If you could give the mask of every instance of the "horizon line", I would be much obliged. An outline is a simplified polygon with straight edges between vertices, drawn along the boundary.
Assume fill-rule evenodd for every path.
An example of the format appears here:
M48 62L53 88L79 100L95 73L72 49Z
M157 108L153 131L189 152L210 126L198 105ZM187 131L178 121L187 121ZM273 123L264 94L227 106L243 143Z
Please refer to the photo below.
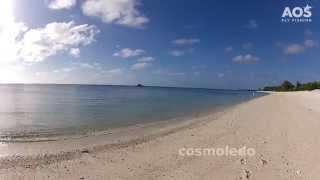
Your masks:
M0 83L0 85L70 85L89 86L114 86L133 87L137 87L137 85L141 84L143 88L144 87L149 87L168 88L173 88L192 89L198 89L217 90L222 90L241 91L258 91L258 89L250 88L229 89L219 88L214 88L200 87L196 87L178 86L169 86L151 85L146 85L139 83L134 85L132 84L93 84L87 83L89 84L83 83L84 84L78 83L80 84L76 83Z

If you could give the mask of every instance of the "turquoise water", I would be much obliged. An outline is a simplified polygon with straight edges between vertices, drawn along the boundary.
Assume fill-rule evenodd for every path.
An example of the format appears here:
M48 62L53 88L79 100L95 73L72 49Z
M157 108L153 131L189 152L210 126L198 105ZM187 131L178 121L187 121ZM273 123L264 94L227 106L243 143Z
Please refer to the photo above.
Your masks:
M243 91L200 89L178 88L148 87L112 86L88 85L0 85L0 96L1 100L0 109L0 137L34 134L47 134L61 132L72 132L78 130L86 129L97 130L130 125L140 123L160 121L190 116L210 110L219 109L254 98L253 92ZM255 97L263 94L255 93Z

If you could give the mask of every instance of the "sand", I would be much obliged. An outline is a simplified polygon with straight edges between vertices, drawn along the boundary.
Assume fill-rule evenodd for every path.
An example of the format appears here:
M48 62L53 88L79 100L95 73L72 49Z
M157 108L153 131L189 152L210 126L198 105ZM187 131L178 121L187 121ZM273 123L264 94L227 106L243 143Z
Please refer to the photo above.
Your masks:
M108 179L112 180L121 179L139 180L162 179L188 180L195 179L213 179L222 180L255 179L263 180L278 179L293 179L297 180L320 179L320 137L320 92L291 92L289 93L274 93L240 104L228 109L224 112L216 113L181 123L177 123L173 125L163 125L157 128L151 126L145 131L139 130L140 134L121 132L130 135L117 141L105 134L98 136L53 142L41 142L7 146L0 151L18 155L8 158L3 158L0 164L0 179ZM229 155L219 156L215 155L190 156L178 154L181 148L225 148L226 146L233 148L240 148L244 146L255 149L255 156L233 156Z

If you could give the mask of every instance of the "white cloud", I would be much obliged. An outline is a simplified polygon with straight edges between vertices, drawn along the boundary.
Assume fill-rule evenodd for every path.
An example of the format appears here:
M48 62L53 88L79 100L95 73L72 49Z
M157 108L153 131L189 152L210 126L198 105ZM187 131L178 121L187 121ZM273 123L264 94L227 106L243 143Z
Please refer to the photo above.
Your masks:
M34 75L36 76L43 77L47 77L48 76L48 72L43 72L45 71L41 72L35 72Z
M137 63L131 66L131 69L134 70L142 70L152 66L152 63L142 62L138 63Z
M24 23L16 22L15 21L13 9L13 1L11 0L2 0L1 3L0 10L1 14L0 23L0 50L1 54L0 63L9 63L13 62L17 60L17 53L19 52L19 48L17 43L21 38L21 37L28 29L28 28Z
M71 64L73 69L88 70L101 71L103 70L100 64L101 63L93 62L72 62L72 64Z
M69 9L76 5L76 0L51 0L48 5L48 8L55 10L64 9Z
M175 50L170 51L169 54L173 55L171 56L176 56L177 57L182 56L189 53L191 53L195 50L192 48L188 48L190 49Z
M305 47L310 48L317 47L319 44L319 42L315 40L307 39L309 40L305 40L304 43Z
M173 50L169 53L173 56L177 56L176 57L182 56L186 53L184 51L180 50Z
M157 69L159 70L156 70L152 71L152 73L161 75L172 76L183 76L186 74L183 72L178 72L166 70Z
M155 60L155 58L153 57L148 56L150 57L142 57L138 59L138 62L150 62Z
M243 43L241 47L246 50L252 49L254 46L254 44L250 42L245 42L247 43Z
M81 68L88 69L94 69L96 66L94 64L84 63L80 63L77 65Z
M123 48L125 49L121 49L120 51L114 53L113 56L123 58L127 58L139 56L145 53L145 51L141 49L137 49Z
M17 59L17 53L19 52L19 48L17 43L20 39L21 35L23 35L24 32L28 30L28 27L23 23L21 23L15 22L14 14L13 9L13 2L10 0L2 0L1 3L0 10L1 14L0 23L0 48L1 56L0 61L1 65L0 67L3 67L3 64L14 63ZM3 71L3 68L1 68L1 71Z
M285 46L284 53L290 55L291 55L300 53L304 51L305 49L306 48L302 45L298 44L289 44L286 48Z
M89 16L93 16L101 18L103 22L108 23L115 23L121 25L132 27L142 27L147 23L149 22L149 19L140 13L140 12L137 8L140 4L139 0L86 0L82 5L82 10L85 15Z
M319 46L319 42L317 40L307 39L302 43L295 43L289 44L285 46L283 46L282 45L284 54L291 55L299 54L303 52L307 49L311 48L315 48Z
M73 21L67 22L69 23L63 22L61 23L55 22L47 24L44 28L31 29L25 33L23 37L19 43L20 46L19 57L25 61L32 62L39 62L62 51L68 51L69 49L87 45L94 41L94 36L99 32L96 27L91 25L86 24L80 25L76 25Z
M197 72L193 72L193 75L197 76L201 74L200 72L196 71Z
M62 68L62 71L65 72L70 72L74 70L73 68Z
M0 49L1 55L0 62L8 63L9 62L13 62L18 60L19 46L19 42L24 33L28 30L28 28L25 24L21 23L16 23L12 21L13 22L4 23L6 22L2 23L0 21L0 30L1 28L0 35Z
M76 58L80 57L80 49L78 48L71 48L69 52L70 55Z
M226 75L223 73L219 73L216 75L220 78L222 78Z
M261 59L250 54L245 54L247 55L240 55L236 56L231 60L235 63L244 64L249 64L258 62Z
M75 25L74 21L66 22L53 22L48 24L42 28L36 28L32 29L27 27L24 23L16 22L14 16L12 9L13 4L10 0L6 0L2 5L0 9L5 18L0 18L0 46L1 58L0 62L9 63L20 61L35 62L39 62L45 60L47 57L52 56L60 52L68 51L72 48L76 48L87 45L94 41L94 36L99 32L96 27L85 24L81 25Z
M124 70L121 68L114 68L116 69L111 69L105 72L112 75L118 75L122 74Z
M182 39L177 39L171 42L174 44L177 45L191 45L197 43L201 42L200 41L200 39L196 38L180 38Z
M57 73L63 72L64 73L68 73L74 70L74 68L60 68L62 69L57 69L52 72Z
M82 62L76 61L78 62L72 62L69 66L61 68L56 69L51 72L56 73L65 73L65 74L69 73L73 71L80 71L82 72L86 70L90 71L101 72L103 71L103 69L100 64L101 63L93 62Z
M249 20L248 24L245 26L249 29L257 29L259 26L257 22L258 21L251 19L253 20Z
M224 51L227 52L225 53L232 52L233 51L233 47L231 46L227 46L229 47L226 47Z

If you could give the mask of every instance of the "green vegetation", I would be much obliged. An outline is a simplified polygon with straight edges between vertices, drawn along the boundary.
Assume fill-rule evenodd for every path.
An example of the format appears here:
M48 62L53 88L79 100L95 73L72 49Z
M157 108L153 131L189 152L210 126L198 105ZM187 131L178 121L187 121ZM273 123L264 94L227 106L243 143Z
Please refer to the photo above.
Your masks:
M306 83L303 84L298 81L297 80L296 85L292 84L291 82L286 80L279 86L267 86L262 89L265 91L284 91L282 92L289 91L302 91L309 90L320 89L320 81L317 81Z

